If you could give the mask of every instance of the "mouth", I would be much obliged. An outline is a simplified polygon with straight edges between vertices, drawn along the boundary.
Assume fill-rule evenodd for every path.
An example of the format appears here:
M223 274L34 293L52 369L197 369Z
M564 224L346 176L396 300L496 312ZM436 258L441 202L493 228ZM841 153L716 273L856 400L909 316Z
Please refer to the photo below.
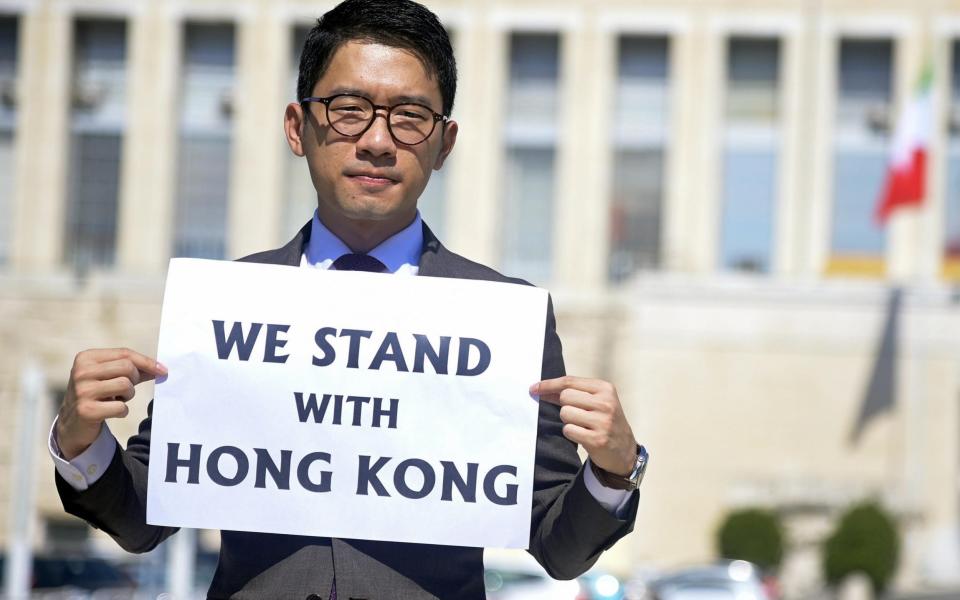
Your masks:
M345 175L352 180L364 186L374 186L379 187L392 185L398 183L397 179L385 173L373 171L358 171L354 172L346 172Z

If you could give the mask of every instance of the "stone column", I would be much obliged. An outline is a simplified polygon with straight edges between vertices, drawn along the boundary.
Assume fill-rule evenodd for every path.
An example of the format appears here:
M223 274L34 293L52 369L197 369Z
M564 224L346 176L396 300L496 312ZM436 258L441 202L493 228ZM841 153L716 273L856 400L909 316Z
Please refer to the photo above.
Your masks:
M722 47L720 36L706 32L703 17L692 21L691 30L675 35L671 40L670 59L672 132L667 147L666 186L664 202L664 267L669 270L704 273L713 269L717 254L719 193L717 183L719 179L717 126L720 107L717 91L722 88Z
M616 71L615 36L602 33L595 27L580 26L563 32L561 67L562 75L560 129L558 141L556 212L553 244L554 284L561 288L582 290L599 289L605 285L609 242L610 165L612 161L611 127L610 118L614 104L613 78Z
M283 111L285 106L283 90L289 73L288 57L290 42L290 32L275 11L268 11L268 2L260 2L253 11L243 13L238 27L237 80L234 95L234 147L228 214L227 257L237 257L277 246L279 242L280 222L283 210L283 191L282 172L285 144L282 131Z
M465 26L457 31L456 42L462 76L453 116L460 124L459 137L448 167L451 171L449 185L448 244L453 250L479 262L495 266L499 260L499 237L497 233L503 186L502 178L504 112L507 70L507 30L492 23L481 10L464 19Z
M805 95L805 101L812 107L809 113L813 119L806 126L810 128L811 133L805 140L809 147L802 167L808 182L803 189L806 208L803 214L805 237L802 241L803 253L799 267L800 274L810 278L820 278L824 272L830 252L833 162L833 132L835 124L837 67L839 44L836 29L822 25L819 17L815 17L812 23L814 29L808 39L812 46L807 53L815 61L808 72L812 78L806 82L810 89Z
M805 168L810 162L809 150L811 131L809 124L818 118L814 108L807 98L805 81L809 80L814 57L809 56L811 36L807 28L790 29L781 39L779 107L780 112L777 179L772 272L779 276L793 277L802 273L805 223L804 219L806 199L803 191L806 185Z
M41 3L22 15L20 49L22 53L19 80L17 139L18 146L15 170L14 221L11 263L15 271L29 273L55 270L62 261L65 226L65 202L69 138L67 124L71 95L70 75L72 66L71 51L73 40L70 14L59 4Z
M150 3L144 11L135 13L129 25L127 79L129 83L127 128L123 144L118 239L118 266L123 271L141 273L163 273L172 250L171 238L174 215L175 156L178 127L178 83L181 59L181 23L158 3Z

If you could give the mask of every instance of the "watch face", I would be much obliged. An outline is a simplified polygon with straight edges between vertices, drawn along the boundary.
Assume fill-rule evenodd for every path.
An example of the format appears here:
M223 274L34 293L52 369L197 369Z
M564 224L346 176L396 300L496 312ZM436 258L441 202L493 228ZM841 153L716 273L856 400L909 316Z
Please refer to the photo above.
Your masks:
M636 465L630 477L631 483L638 487L644 475L649 458L649 454L643 445L638 445L638 453Z

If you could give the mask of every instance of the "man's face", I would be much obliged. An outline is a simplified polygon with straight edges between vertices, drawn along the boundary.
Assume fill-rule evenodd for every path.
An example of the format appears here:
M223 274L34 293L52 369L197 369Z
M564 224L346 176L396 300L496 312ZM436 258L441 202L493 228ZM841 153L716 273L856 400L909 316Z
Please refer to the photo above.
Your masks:
M325 105L315 102L305 105L305 112L295 103L288 105L285 121L288 142L295 154L306 156L312 181L318 195L319 215L329 227L370 227L392 233L407 225L414 217L417 201L427 183L432 170L440 168L456 141L457 123L449 122L445 128L439 123L426 141L415 145L404 145L393 139L388 129L386 110L379 109L372 125L360 137L348 137L335 132L327 123ZM328 67L313 89L313 96L326 97L342 93L361 95L380 106L412 101L427 105L436 112L441 112L442 100L437 81L430 76L419 59L409 51L375 43L347 42L336 51Z

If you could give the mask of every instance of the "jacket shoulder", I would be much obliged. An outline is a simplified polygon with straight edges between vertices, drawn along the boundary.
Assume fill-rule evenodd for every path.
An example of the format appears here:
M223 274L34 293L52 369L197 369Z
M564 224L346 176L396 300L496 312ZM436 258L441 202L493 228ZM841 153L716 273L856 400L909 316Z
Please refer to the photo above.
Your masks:
M534 285L523 279L505 275L486 265L476 262L451 251L445 247L441 247L442 261L437 262L442 265L436 275L443 276L449 276L464 279L490 281L530 286ZM420 273L425 274L422 269Z

